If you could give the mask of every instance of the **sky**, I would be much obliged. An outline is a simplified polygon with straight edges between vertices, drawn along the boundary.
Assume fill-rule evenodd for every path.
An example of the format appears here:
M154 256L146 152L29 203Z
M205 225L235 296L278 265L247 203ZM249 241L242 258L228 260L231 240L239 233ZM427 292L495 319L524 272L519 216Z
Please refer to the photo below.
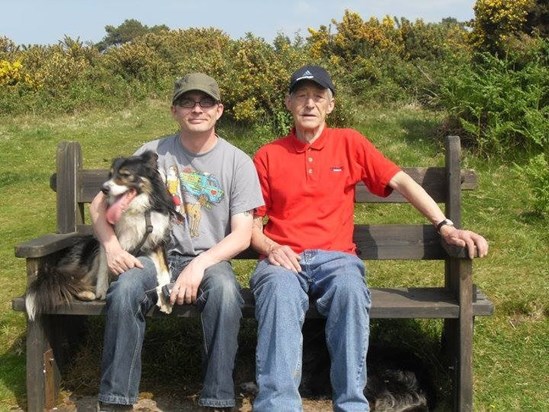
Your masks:
M213 27L221 30L236 40L249 32L270 42L280 33L293 38L297 32L303 37L308 37L308 28L318 29L322 25L328 26L333 18L340 23L346 9L356 12L365 20L374 17L381 18L386 15L406 18L413 21L420 18L427 22L438 22L447 17L453 17L463 22L474 18L473 6L476 0L276 0L272 1L234 0L95 0L0 0L0 37L6 36L17 44L56 44L67 36L85 42L97 43L106 36L105 25L117 27L127 19L134 19L150 27L163 24L172 29L182 29L204 27Z

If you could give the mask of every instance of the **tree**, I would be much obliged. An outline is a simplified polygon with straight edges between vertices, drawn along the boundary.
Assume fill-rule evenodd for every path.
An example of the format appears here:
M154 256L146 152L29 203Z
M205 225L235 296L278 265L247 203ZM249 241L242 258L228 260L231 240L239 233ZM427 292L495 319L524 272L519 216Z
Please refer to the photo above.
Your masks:
M103 51L112 46L118 46L131 41L136 38L144 35L148 33L156 33L169 30L169 27L165 25L157 25L150 28L149 27L134 19L126 19L121 25L117 27L109 25L105 26L105 30L107 34L102 41L96 44L99 50Z

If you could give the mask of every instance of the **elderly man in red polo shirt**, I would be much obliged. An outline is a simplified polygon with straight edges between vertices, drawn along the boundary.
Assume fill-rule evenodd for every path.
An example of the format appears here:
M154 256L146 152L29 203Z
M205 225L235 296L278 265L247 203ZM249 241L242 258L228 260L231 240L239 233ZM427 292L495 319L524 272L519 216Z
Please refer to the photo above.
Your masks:
M258 339L256 361L257 380L259 391L254 403L254 412L284 411L302 411L299 390L302 356L302 325L311 299L320 313L326 320L326 339L331 358L331 377L334 411L368 411L368 403L363 392L366 382L366 357L368 349L370 294L366 284L364 262L356 256L353 240L353 215L355 184L362 180L371 192L380 196L388 196L393 189L399 192L433 224L448 243L467 247L472 257L475 246L480 257L487 254L488 244L483 237L475 233L455 228L436 203L417 183L375 148L369 140L353 129L328 128L324 119L334 108L335 88L329 74L321 66L307 65L297 70L292 76L285 102L294 119L294 127L289 134L260 148L254 158L266 206L256 209L252 234L252 245L262 256L250 281L256 302L256 317L258 321ZM263 225L265 216L269 220Z

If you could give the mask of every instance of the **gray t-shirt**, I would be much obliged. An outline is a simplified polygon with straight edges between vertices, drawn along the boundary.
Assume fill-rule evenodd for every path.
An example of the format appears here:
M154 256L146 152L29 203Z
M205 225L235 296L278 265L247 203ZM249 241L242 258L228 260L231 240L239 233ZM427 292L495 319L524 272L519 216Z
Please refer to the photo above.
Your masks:
M178 253L184 256L195 256L219 243L231 231L230 220L233 215L254 209L264 204L256 170L250 157L239 149L220 137L214 147L207 152L196 155L189 152L183 147L178 134L149 142L137 150L136 155L150 149L158 154L158 166L178 211L184 216L184 223L172 225L171 241L167 253Z

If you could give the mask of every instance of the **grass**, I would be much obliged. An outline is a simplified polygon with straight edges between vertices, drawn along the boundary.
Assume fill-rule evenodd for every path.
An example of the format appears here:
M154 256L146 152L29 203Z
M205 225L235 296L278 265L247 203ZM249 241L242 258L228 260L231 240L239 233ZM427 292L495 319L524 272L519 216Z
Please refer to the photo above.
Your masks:
M464 166L475 169L479 176L479 190L464 195L463 224L487 236L491 248L489 257L474 262L475 283L496 303L495 316L476 319L474 347L475 411L545 411L549 394L547 358L549 329L547 304L549 265L549 237L546 220L529 212L527 199L530 195L525 184L509 162L479 159L464 150ZM0 276L0 411L25 406L24 315L11 310L11 298L25 293L24 261L13 257L14 244L55 230L55 199L47 180L54 169L56 144L62 140L79 140L82 145L86 167L107 167L114 156L131 153L146 140L173 132L175 128L165 102L151 101L116 112L94 111L77 116L43 117L26 116L1 118L0 125L0 257L3 264ZM410 106L397 109L365 109L355 127L370 137L379 148L403 166L424 165L441 165L444 160L442 143L437 131L442 118L437 114ZM191 320L177 320L151 327L148 333L143 388L155 385L155 372L160 369L167 374L180 377L190 384L199 381L199 328ZM370 285L409 285L441 282L437 263L394 262L369 262ZM440 324L434 321L376 323L372 328L373 334L380 339L397 339L405 333L418 341L402 340L421 350L425 357L432 357ZM86 374L81 368L72 370L66 377L64 388L79 394L97 392L98 359L102 325L98 318L92 321L92 330L99 332L87 337L90 341L78 355L82 359L94 362ZM221 123L219 133L250 153L270 138L268 134ZM393 210L377 208L357 209L357 220L391 222L411 218L422 221L415 211L402 204ZM253 352L253 324L245 323L242 344L243 352ZM185 354L187 364L183 366L171 361L170 356ZM239 265L238 269L245 284L251 267ZM243 357L239 362L239 368L251 370L249 358ZM441 380L440 391L446 390Z

